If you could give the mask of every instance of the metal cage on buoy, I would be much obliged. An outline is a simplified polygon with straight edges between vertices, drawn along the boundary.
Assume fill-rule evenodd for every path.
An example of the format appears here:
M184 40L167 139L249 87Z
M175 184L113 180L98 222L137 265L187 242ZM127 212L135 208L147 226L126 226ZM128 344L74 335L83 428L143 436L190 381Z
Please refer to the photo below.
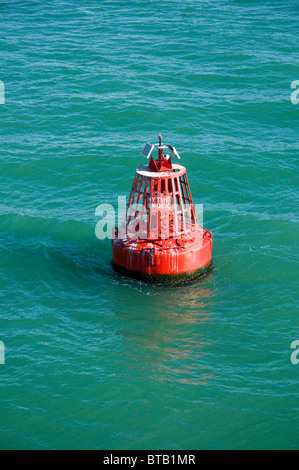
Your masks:
M169 145L162 145L162 137L159 135L159 144L146 144L143 151L143 155L150 159L149 164L140 166L136 171L127 205L125 217L121 228L115 230L112 242L113 250L113 266L120 273L144 280L156 282L176 282L196 278L208 270L211 264L212 234L199 224L192 198L185 167L181 165L172 163L171 156L162 154L164 149L168 149L173 157L180 158L175 148ZM156 147L158 151L158 159L154 160L152 153Z

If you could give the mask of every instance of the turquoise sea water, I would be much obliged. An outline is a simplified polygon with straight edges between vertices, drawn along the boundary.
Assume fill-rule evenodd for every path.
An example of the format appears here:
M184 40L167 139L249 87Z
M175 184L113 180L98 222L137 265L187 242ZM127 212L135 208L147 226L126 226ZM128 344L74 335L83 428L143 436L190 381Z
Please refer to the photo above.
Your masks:
M1 146L0 253L1 307L0 339L5 344L5 364L0 364L0 448L45 449L294 449L299 447L298 365L291 363L291 342L299 339L296 305L298 301L298 106L290 101L292 81L299 80L298 7L297 0L143 1L0 1L1 79L5 86L5 104L0 105ZM200 281L183 287L157 287L118 276L111 268L111 242L95 238L96 206L102 203L117 205L117 195L128 196L136 167L145 162L140 153L145 142L156 142L159 133L178 150L187 169L194 202L204 204L204 225L214 233L213 270Z

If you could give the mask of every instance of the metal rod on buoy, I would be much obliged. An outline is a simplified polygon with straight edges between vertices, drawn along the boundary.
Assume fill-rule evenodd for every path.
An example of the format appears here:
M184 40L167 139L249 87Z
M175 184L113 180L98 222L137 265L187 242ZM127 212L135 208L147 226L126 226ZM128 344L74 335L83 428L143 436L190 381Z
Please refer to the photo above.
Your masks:
M159 145L158 149L159 155L159 161L162 162L163 158L163 150L162 141L162 137L163 136L159 135Z

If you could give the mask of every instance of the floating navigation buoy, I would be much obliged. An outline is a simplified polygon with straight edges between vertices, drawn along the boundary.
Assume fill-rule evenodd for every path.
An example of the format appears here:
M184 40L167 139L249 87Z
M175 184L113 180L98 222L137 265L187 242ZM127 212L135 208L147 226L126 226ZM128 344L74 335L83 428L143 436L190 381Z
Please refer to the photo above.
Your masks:
M211 265L212 239L212 233L199 224L193 202L185 168L181 165L172 163L171 157L181 158L175 148L169 145L162 145L162 137L159 135L159 143L152 145L147 142L142 153L146 158L150 158L149 164L140 166L136 171L122 226L119 231L115 227L112 240L113 254L113 267L122 274L147 281L171 283L194 279L209 269ZM158 160L153 159L152 152L158 148ZM164 149L168 150L171 155L163 154Z

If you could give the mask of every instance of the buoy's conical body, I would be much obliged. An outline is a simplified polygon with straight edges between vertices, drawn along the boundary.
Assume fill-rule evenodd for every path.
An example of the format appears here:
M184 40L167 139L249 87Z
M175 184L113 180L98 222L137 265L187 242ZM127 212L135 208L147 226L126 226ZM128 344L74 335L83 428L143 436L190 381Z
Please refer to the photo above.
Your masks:
M113 267L121 273L132 277L154 282L177 282L196 278L208 270L211 264L212 240L212 234L199 224L193 202L185 168L180 165L171 164L169 169L165 164L160 170L153 168L152 163L139 167L136 171L127 207L126 216L120 231L116 231L112 241L113 251Z

